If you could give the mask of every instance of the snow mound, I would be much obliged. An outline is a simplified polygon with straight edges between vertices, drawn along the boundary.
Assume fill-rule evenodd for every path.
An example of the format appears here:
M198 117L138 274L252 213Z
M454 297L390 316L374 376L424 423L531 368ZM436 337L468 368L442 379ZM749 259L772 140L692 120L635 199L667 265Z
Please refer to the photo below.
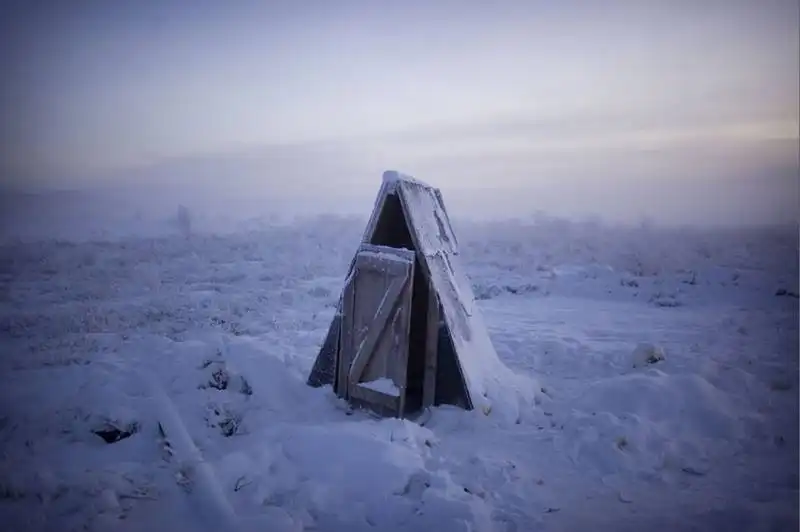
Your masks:
M225 473L220 482L236 491L236 498L253 502L263 507L283 509L298 526L325 530L414 530L419 529L468 530L462 516L471 514L468 496L453 489L447 476L427 470L436 438L432 432L408 421L382 420L378 421L331 422L314 425L282 424L257 432L259 444L226 457L216 468Z
M573 436L562 439L565 449L577 464L593 469L604 475L619 476L623 471L669 481L673 477L688 474L705 475L716 461L705 450L718 447L726 456L732 456L743 449L746 431L735 404L721 391L699 376L693 375L670 375L653 370L647 373L632 374L605 380L589 387L575 403L580 424L569 431Z

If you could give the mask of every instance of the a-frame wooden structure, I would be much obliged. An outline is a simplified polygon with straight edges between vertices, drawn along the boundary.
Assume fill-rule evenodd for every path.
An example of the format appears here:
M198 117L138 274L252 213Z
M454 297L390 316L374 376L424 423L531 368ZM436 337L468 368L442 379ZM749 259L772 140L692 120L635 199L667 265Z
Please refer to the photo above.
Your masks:
M497 390L496 377L509 370L499 360L477 307L471 286L461 267L457 242L439 190L396 172L384 172L381 188L357 253L351 264L337 310L308 379L308 384L317 387L330 384L336 394L359 406L366 406L382 415L405 417L432 405L451 404L467 409L482 408L487 414L491 407L490 390Z

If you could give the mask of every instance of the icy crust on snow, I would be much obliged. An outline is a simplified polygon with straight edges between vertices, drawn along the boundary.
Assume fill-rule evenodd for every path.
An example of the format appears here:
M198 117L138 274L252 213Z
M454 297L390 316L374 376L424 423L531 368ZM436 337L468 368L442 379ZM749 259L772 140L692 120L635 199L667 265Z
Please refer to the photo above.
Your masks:
M516 420L527 410L532 408L538 386L533 378L516 376L498 357L474 298L472 288L459 260L456 240L440 196L432 187L409 180L402 180L399 185L409 218L409 225L416 231L418 251L425 256L433 283L439 291L440 302L444 319L451 333L451 337L474 408L487 415L491 414L506 420Z

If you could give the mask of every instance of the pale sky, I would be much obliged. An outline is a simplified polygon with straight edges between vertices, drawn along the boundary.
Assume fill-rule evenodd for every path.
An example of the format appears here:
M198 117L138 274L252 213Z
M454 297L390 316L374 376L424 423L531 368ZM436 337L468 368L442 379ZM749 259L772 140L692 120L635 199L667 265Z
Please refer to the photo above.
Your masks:
M606 173L635 175L642 164L658 177L704 165L720 175L730 171L790 171L797 166L798 108L798 4L796 0L536 0L493 2L462 0L389 2L380 0L80 1L25 2L0 8L2 112L3 170L8 179L54 182L75 178L108 178L116 172L176 157L193 157L283 146L320 148L366 167L436 172L445 183L481 181L479 168L491 169L493 182L519 185L562 167L585 173L581 160L605 165Z

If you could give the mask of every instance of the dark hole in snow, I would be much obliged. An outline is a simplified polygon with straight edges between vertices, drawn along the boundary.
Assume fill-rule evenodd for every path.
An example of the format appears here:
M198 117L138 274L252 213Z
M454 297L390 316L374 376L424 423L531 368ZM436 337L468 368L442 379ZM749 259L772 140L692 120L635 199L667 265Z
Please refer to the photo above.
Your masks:
M244 395L249 396L253 394L253 391L251 386L247 380L243 377L241 377L241 379L240 392Z
M705 472L691 466L687 466L682 468L682 471L687 474L694 476L704 476Z
M781 288L776 291L775 296L780 297L791 297L797 299L800 297L798 294L792 291L786 290L788 289Z
M211 379L208 384L209 386L218 390L224 390L228 387L229 377L227 371L223 368L217 368L212 374Z
M131 436L135 433L137 428L135 424L125 428L119 428L109 424L107 424L91 431L96 435L103 439L105 443L110 444L118 442Z
M236 432L238 427L238 423L232 419L227 419L220 422L219 427L224 437L228 437L233 436Z

